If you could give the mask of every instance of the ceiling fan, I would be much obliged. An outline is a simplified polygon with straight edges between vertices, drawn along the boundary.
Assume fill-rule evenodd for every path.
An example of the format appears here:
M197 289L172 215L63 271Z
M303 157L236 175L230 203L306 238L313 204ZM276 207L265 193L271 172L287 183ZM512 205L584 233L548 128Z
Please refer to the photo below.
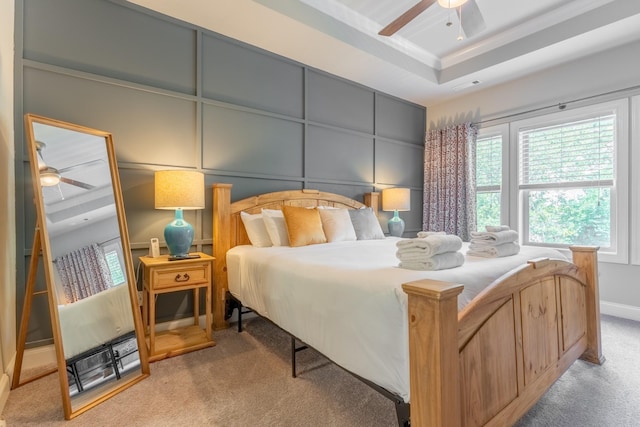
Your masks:
M462 29L467 37L471 37L483 31L486 27L482 14L475 0L422 0L381 30L378 34L384 36L390 36L394 34L428 8L437 2L440 6L450 9L455 8L461 23Z
M76 165L59 170L50 166L46 165L43 157L42 152L46 146L45 142L36 141L36 147L38 155L38 165L40 173L40 181L42 186L48 187L57 185L61 182L88 190L95 188L95 186L69 178L64 177L62 174L81 165Z

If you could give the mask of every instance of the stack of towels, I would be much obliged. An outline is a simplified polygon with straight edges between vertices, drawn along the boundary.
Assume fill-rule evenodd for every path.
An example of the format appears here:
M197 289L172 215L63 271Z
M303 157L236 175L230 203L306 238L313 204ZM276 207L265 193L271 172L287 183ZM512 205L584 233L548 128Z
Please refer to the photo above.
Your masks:
M462 241L458 236L452 235L448 235L443 232L419 232L417 238L400 240L396 243L397 249L396 256L400 260L399 267L414 270L429 270L429 271L446 269L458 267L464 263L464 255L459 251L462 246Z
M505 225L498 226L486 226L486 232L471 232L471 239L467 255L490 258L510 256L519 253L520 247L518 243L518 233Z

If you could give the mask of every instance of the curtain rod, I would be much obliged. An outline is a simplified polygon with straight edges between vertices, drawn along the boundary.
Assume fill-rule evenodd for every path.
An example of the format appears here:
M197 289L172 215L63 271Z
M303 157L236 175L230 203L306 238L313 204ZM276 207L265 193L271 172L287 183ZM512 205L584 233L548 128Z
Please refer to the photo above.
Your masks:
M604 96L612 95L617 93L631 91L640 89L640 85L639 85L597 94L568 101L536 108L520 112L506 115L490 119L479 121L472 124L479 125L485 123L519 116L524 115L543 110L555 107L563 111L566 108L567 104L579 102L596 98Z

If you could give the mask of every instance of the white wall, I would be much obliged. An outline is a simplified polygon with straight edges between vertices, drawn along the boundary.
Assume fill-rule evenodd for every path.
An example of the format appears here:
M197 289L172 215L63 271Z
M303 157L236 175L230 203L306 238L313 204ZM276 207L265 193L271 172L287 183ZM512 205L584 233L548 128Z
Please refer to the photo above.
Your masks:
M14 170L13 83L14 45L14 1L1 1L0 6L0 187L0 248L0 300L2 304L0 308L0 413L9 394L10 380L8 373L12 368L15 356L16 338L16 325L15 321L16 265L15 206L14 187L15 189Z
M635 42L544 71L530 76L497 86L478 91L428 108L427 113L427 125L429 129L466 121L480 121L537 108L633 87L640 86L640 40ZM640 320L640 266L600 263L600 284L601 308L602 312ZM582 102L593 103L608 99L625 97L640 94L640 88L618 94ZM640 140L636 138L631 143L631 152L636 153L640 148ZM638 192L640 183L631 182L631 191ZM503 123L508 120L490 122L489 125ZM548 109L541 113L548 113L558 109ZM635 235L631 236L631 240L637 240L637 230Z

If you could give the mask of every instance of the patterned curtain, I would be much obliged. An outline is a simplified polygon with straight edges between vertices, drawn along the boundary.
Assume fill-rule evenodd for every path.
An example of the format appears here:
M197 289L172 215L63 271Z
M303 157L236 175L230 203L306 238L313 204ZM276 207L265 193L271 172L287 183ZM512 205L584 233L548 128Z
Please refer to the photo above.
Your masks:
M111 276L103 251L96 243L73 251L69 253L56 258L55 264L61 280L68 304L98 293L113 286L113 282Z
M459 236L464 241L470 241L470 232L476 230L475 169L475 146L477 134L477 128L469 122L444 129L430 131L426 134L424 164L424 182L423 231L442 231Z

